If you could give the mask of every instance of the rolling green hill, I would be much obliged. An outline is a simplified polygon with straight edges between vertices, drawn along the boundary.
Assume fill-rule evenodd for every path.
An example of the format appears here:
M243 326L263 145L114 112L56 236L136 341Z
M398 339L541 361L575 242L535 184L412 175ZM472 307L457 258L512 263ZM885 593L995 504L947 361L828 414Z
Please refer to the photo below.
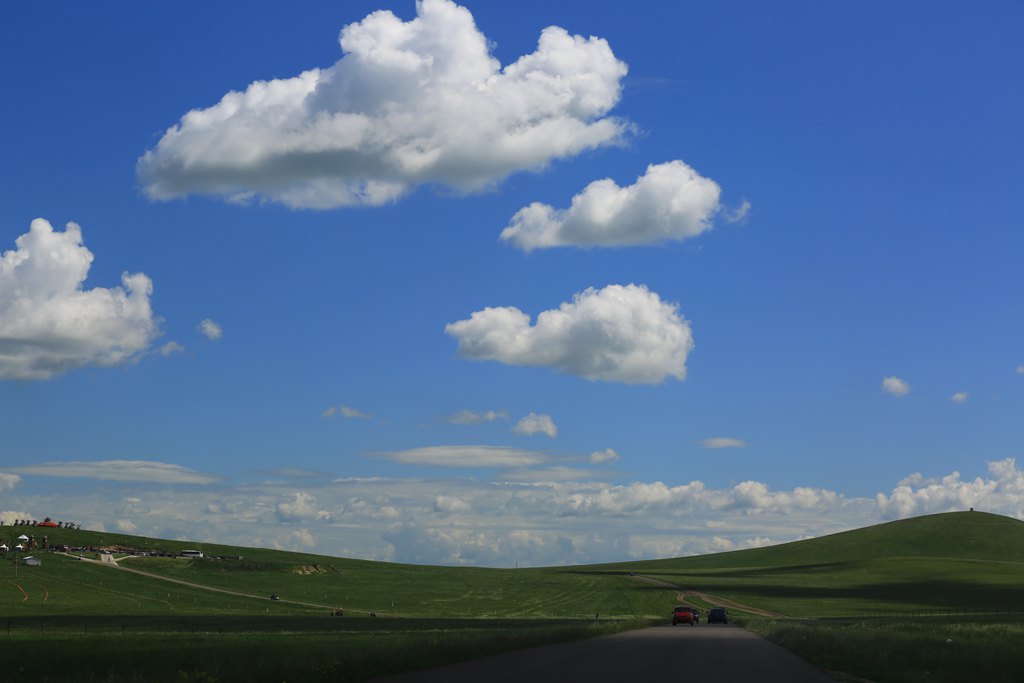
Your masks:
M912 518L803 541L762 548L703 556L592 566L595 571L633 572L793 616L823 616L931 609L966 610L1024 610L1024 522L983 512L955 512Z
M959 512L919 517L777 546L702 556L600 565L517 570L419 566L356 560L299 553L61 529L45 530L51 544L109 548L114 550L132 548L175 554L188 547L202 550L208 555L240 556L244 559L140 557L121 560L120 565L183 582L247 594L255 597L228 595L84 563L65 556L43 553L44 567L21 568L22 584L0 583L0 605L7 614L323 614L338 606L354 617L375 611L382 616L449 618L573 618L600 613L610 617L653 616L664 613L675 599L674 592L632 580L631 572L764 609L796 616L819 616L932 608L955 609L996 609L1024 607L1024 522L983 512ZM8 540L26 527L0 529L0 538ZM282 601L268 601L271 593L281 596ZM43 529L28 529L41 539Z

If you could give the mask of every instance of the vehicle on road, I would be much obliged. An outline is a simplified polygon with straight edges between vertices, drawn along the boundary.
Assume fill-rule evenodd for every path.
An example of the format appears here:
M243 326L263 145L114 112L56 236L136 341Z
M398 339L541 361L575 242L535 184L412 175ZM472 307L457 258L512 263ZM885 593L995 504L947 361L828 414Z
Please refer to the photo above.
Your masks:
M680 623L689 623L691 626L697 623L697 617L695 614L696 609L688 606L678 606L673 610L672 625L674 626Z
M270 598L272 601L276 601L280 600L279 596L276 594L271 594Z
M707 617L707 624L716 623L728 624L728 612L726 608L722 607L716 607L709 610Z

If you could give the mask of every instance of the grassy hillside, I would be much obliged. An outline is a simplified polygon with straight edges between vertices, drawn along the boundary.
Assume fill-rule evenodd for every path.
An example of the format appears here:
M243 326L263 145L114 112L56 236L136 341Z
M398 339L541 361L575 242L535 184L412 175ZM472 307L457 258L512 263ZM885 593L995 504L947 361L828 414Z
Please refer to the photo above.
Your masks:
M613 572L634 572L793 616L826 616L928 609L977 610L1024 609L1024 522L983 512L957 512L914 518L777 546L696 557L603 565L593 570Z
M123 557L116 549L137 548L173 554L187 548L202 550L209 555L240 556L244 559L186 559L174 557L136 557L119 560L122 566L189 583L252 595L244 597L209 591L96 565L54 553L35 553L43 559L43 567L19 567L19 583L0 582L0 609L4 615L240 615L327 615L332 608L344 608L347 617L367 617L371 611L382 617L557 619L593 618L598 612L607 619L666 615L674 600L672 591L656 590L613 573L584 574L558 569L486 569L463 567L431 567L357 560L272 550L162 540L96 532L57 529L46 532L51 544L114 549L114 557ZM10 535L41 530L8 527L0 530ZM13 563L7 563L2 578L13 578ZM271 593L279 596L281 601L269 601Z

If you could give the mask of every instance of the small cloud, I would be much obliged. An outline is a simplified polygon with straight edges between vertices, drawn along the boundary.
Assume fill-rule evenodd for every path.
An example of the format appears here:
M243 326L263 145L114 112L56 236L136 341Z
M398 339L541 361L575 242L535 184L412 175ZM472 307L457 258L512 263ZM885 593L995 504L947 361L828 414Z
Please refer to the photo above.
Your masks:
M153 461L123 460L107 460L103 461L71 461L42 463L35 465L6 468L10 471L28 475L77 478L112 481L129 481L168 484L211 484L221 481L221 477L205 474L177 465Z
M743 199L740 206L731 211L725 211L723 215L724 220L729 223L739 223L744 221L747 217L753 205L748 200Z
M883 378L882 389L884 392L897 397L903 397L909 394L911 390L910 386L904 379L893 376Z
M527 435L535 435L541 433L545 434L551 438L555 438L558 432L557 427L550 415L531 413L519 420L512 429L515 433Z
M260 471L272 476L293 479L329 479L332 475L319 471L296 467L281 467Z
M21 481L20 476L16 474L0 473L0 491L12 489Z
M619 454L612 448L608 448L603 451L596 451L590 454L589 461L593 463L600 463L616 461L620 458Z
M472 445L470 446L444 446L424 447L398 451L383 451L366 453L367 456L390 459L405 464L424 465L442 467L518 467L536 465L545 462L547 457L544 453L498 446Z
M329 406L322 414L324 418L328 418L339 415L348 419L355 419L368 420L374 418L373 414L364 412L346 405Z
M729 437L715 437L702 440L701 444L704 448L711 449L734 448L743 448L747 445L745 441L740 439Z
M955 392L951 397L951 402L959 404L964 403L968 400L969 396L969 392Z
M1024 374L1024 365L1018 365L1016 368L1016 373L1019 374Z
M170 341L160 347L159 350L160 354L165 357L175 354L184 352L184 347L176 341Z
M339 413L346 418L351 419L360 419L364 420L371 419L374 415L370 413L366 413L346 405L339 405L338 408Z
M211 319L206 318L198 325L197 329L205 336L209 339L215 341L220 339L223 333L220 325Z
M447 422L456 425L464 425L477 424L487 422L493 422L497 420L502 420L506 421L510 419L510 414L506 411L496 411L492 410L484 412L479 412L465 409L443 419Z

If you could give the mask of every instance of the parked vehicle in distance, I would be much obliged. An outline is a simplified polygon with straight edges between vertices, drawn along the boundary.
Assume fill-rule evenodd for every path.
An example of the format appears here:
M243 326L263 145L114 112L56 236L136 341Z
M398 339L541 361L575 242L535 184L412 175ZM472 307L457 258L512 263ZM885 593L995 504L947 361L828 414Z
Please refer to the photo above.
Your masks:
M687 623L692 626L696 623L697 619L694 613L694 608L686 606L679 606L674 608L672 621L672 625L674 626L680 623Z
M707 624L718 623L728 624L728 613L725 607L717 607L709 610L707 617Z
M279 596L276 594L271 594L270 598L272 601L276 601L280 600Z

